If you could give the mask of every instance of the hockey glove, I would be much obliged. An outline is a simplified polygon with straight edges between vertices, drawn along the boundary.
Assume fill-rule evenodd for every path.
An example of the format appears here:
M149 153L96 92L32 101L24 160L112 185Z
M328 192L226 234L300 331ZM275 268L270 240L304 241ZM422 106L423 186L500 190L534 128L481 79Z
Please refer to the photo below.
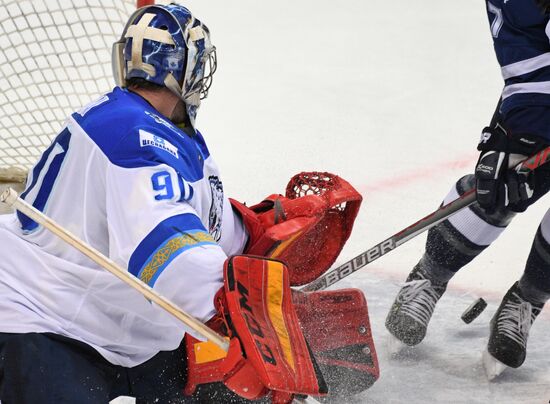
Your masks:
M490 214L507 206L516 211L524 210L533 194L534 190L534 173L531 171L527 173L520 170L518 164L529 156L540 150L544 146L543 142L534 137L524 136L510 137L498 123L494 128L488 127L484 128L478 148L481 152L475 170L477 203Z
M273 194L259 204L249 207L230 198L233 208L241 217L249 237L244 253L280 259L285 261L289 268L291 286L303 285L314 280L327 270L337 257L349 237L363 197L348 182L337 176L329 173L315 172L304 172L294 176L287 186L285 196Z

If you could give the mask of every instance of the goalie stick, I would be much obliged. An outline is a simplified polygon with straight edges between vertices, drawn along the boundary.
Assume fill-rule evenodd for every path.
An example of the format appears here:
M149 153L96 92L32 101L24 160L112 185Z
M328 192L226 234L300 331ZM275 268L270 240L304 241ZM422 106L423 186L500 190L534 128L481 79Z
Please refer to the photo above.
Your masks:
M125 270L113 261L62 227L50 218L23 200L18 196L17 192L8 187L0 196L0 201L9 205L23 213L87 256L96 263L108 271L152 301L186 325L204 337L217 345L226 352L229 350L229 342L223 337L207 326L178 307L173 303L153 290L151 287Z
M452 215L472 204L476 201L475 187L456 199L445 205L404 229L372 247L355 257L341 265L331 270L299 290L306 292L321 290L325 289L362 268L377 259L395 249L406 242L443 221ZM549 146L520 163L516 169L521 174L526 174L549 161L550 159L550 146Z

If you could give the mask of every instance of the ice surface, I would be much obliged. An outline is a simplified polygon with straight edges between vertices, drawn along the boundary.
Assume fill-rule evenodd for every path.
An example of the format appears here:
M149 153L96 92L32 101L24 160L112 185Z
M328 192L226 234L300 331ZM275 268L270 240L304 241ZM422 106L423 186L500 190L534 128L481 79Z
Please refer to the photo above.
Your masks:
M287 179L301 170L323 170L338 173L357 187L365 198L353 233L338 262L342 263L435 210L455 179L470 171L476 157L475 147L481 130L489 121L502 86L482 1L420 0L349 0L338 2L323 0L302 0L256 1L188 0L184 3L210 27L218 53L219 66L210 95L199 113L198 122L223 173L225 190L233 197L252 203L273 192L283 192ZM549 313L545 310L533 326L526 363L519 369L510 371L491 383L486 381L481 364L481 353L488 335L488 323L506 289L520 276L538 223L548 207L548 197L515 220L495 244L454 278L436 310L425 341L396 360L387 356L384 319L401 282L420 256L426 236L420 236L337 285L362 288L367 295L381 367L381 380L352 403L547 403L550 398ZM460 320L461 312L474 300L473 295L483 296L490 305L470 326Z

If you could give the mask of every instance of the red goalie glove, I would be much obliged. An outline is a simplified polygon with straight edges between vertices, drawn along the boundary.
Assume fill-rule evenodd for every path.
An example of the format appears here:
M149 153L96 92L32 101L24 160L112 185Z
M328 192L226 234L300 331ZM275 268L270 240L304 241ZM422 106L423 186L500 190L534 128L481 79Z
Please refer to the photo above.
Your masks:
M237 256L228 259L224 267L224 290L216 296L216 304L220 312L219 319L231 339L229 352L225 353L209 342L200 342L186 334L186 342L188 357L188 377L185 393L191 395L198 385L222 381L230 390L247 399L257 399L270 394L273 403L286 403L292 401L293 394L320 395L327 393L326 386L304 338L292 301L287 269L284 263L259 257Z
M290 271L290 281L292 286L302 285L313 281L328 269L338 256L350 234L362 200L361 196L348 182L333 174L321 172L304 172L294 176L287 186L285 195L271 195L259 204L250 207L231 199L232 206L239 213L250 237L244 253L280 259L287 263Z

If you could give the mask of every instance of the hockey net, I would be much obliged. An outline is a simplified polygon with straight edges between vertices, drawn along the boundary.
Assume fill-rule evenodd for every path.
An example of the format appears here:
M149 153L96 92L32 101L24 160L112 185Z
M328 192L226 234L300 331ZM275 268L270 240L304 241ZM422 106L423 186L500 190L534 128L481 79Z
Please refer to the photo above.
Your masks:
M111 46L120 34L127 19L139 4L136 0L0 0L0 103L0 182L23 182L26 170L34 164L40 154L48 145L59 130L67 115L113 87L114 83L111 66ZM153 2L139 1L145 4Z

